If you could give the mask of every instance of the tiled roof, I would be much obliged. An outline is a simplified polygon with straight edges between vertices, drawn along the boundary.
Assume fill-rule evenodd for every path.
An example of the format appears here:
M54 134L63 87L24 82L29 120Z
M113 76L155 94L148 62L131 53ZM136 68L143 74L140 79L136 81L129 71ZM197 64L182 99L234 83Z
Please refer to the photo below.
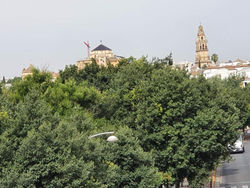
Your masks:
M107 51L112 51L112 50L105 46L101 44L99 46L92 50L93 51L104 51L109 50Z
M205 68L208 69L222 69L225 68L223 69L233 70L237 68L250 67L249 65L235 65L237 66L231 65L225 65L227 66L222 66L220 67L216 66Z

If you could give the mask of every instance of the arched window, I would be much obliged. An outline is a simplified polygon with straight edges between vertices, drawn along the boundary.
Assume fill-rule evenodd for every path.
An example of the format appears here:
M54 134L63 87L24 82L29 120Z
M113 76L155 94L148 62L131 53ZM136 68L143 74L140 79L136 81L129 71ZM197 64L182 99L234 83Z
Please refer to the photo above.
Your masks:
M205 49L205 45L203 43L202 47L203 45L203 51Z

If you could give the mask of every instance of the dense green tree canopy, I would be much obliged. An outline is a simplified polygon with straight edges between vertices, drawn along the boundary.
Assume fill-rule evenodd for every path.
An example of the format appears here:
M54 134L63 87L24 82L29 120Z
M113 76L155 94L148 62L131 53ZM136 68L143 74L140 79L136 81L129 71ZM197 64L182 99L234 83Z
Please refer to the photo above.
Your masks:
M6 187L115 187L156 187L162 184L177 185L186 177L192 187L200 187L220 162L228 157L227 145L235 140L237 136L237 130L246 126L250 119L248 115L250 107L249 88L240 88L241 78L233 76L225 80L215 78L207 80L201 76L192 79L187 72L172 68L172 54L163 59L154 59L150 62L144 57L137 59L131 57L127 59L122 59L117 66L100 67L94 62L79 71L75 65L66 66L64 70L60 70L60 77L54 83L49 72L34 69L33 74L22 80L18 79L12 82L11 88L1 88L0 97L0 187ZM90 135L107 131L114 131L119 141L112 143L106 142L106 136L88 139Z
M183 71L175 70L170 67L156 69L151 65L146 62L137 61L120 71L111 83L111 87L107 92L98 109L104 109L99 115L104 115L115 122L119 122L126 124L137 132L141 145L145 151L153 152L156 161L156 165L161 171L171 175L173 181L178 182L187 177L190 183L196 183L207 177L209 172L214 169L221 159L226 157L227 153L227 143L233 141L236 137L235 130L242 125L239 122L240 111L236 109L236 100L228 94L228 90L226 90L219 84L215 85L201 77L192 79Z
M212 54L211 59L212 61L216 63L218 60L218 55L216 54Z

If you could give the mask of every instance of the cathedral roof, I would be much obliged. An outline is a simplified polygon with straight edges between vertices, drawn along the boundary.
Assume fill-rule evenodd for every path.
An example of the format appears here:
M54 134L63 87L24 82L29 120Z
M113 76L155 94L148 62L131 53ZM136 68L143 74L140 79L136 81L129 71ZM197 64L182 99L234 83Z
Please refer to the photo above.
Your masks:
M107 51L112 51L112 50L105 46L101 44L99 46L92 50L93 51L104 51L109 50Z

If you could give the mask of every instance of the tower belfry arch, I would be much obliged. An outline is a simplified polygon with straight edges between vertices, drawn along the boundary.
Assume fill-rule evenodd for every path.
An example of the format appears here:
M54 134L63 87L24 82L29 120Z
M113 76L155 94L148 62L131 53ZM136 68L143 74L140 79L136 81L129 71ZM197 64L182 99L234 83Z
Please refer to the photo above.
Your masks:
M195 64L199 67L201 68L208 67L212 64L211 63L208 50L208 46L207 44L208 42L205 35L202 25L200 25L198 29L198 32L196 42L196 51Z

